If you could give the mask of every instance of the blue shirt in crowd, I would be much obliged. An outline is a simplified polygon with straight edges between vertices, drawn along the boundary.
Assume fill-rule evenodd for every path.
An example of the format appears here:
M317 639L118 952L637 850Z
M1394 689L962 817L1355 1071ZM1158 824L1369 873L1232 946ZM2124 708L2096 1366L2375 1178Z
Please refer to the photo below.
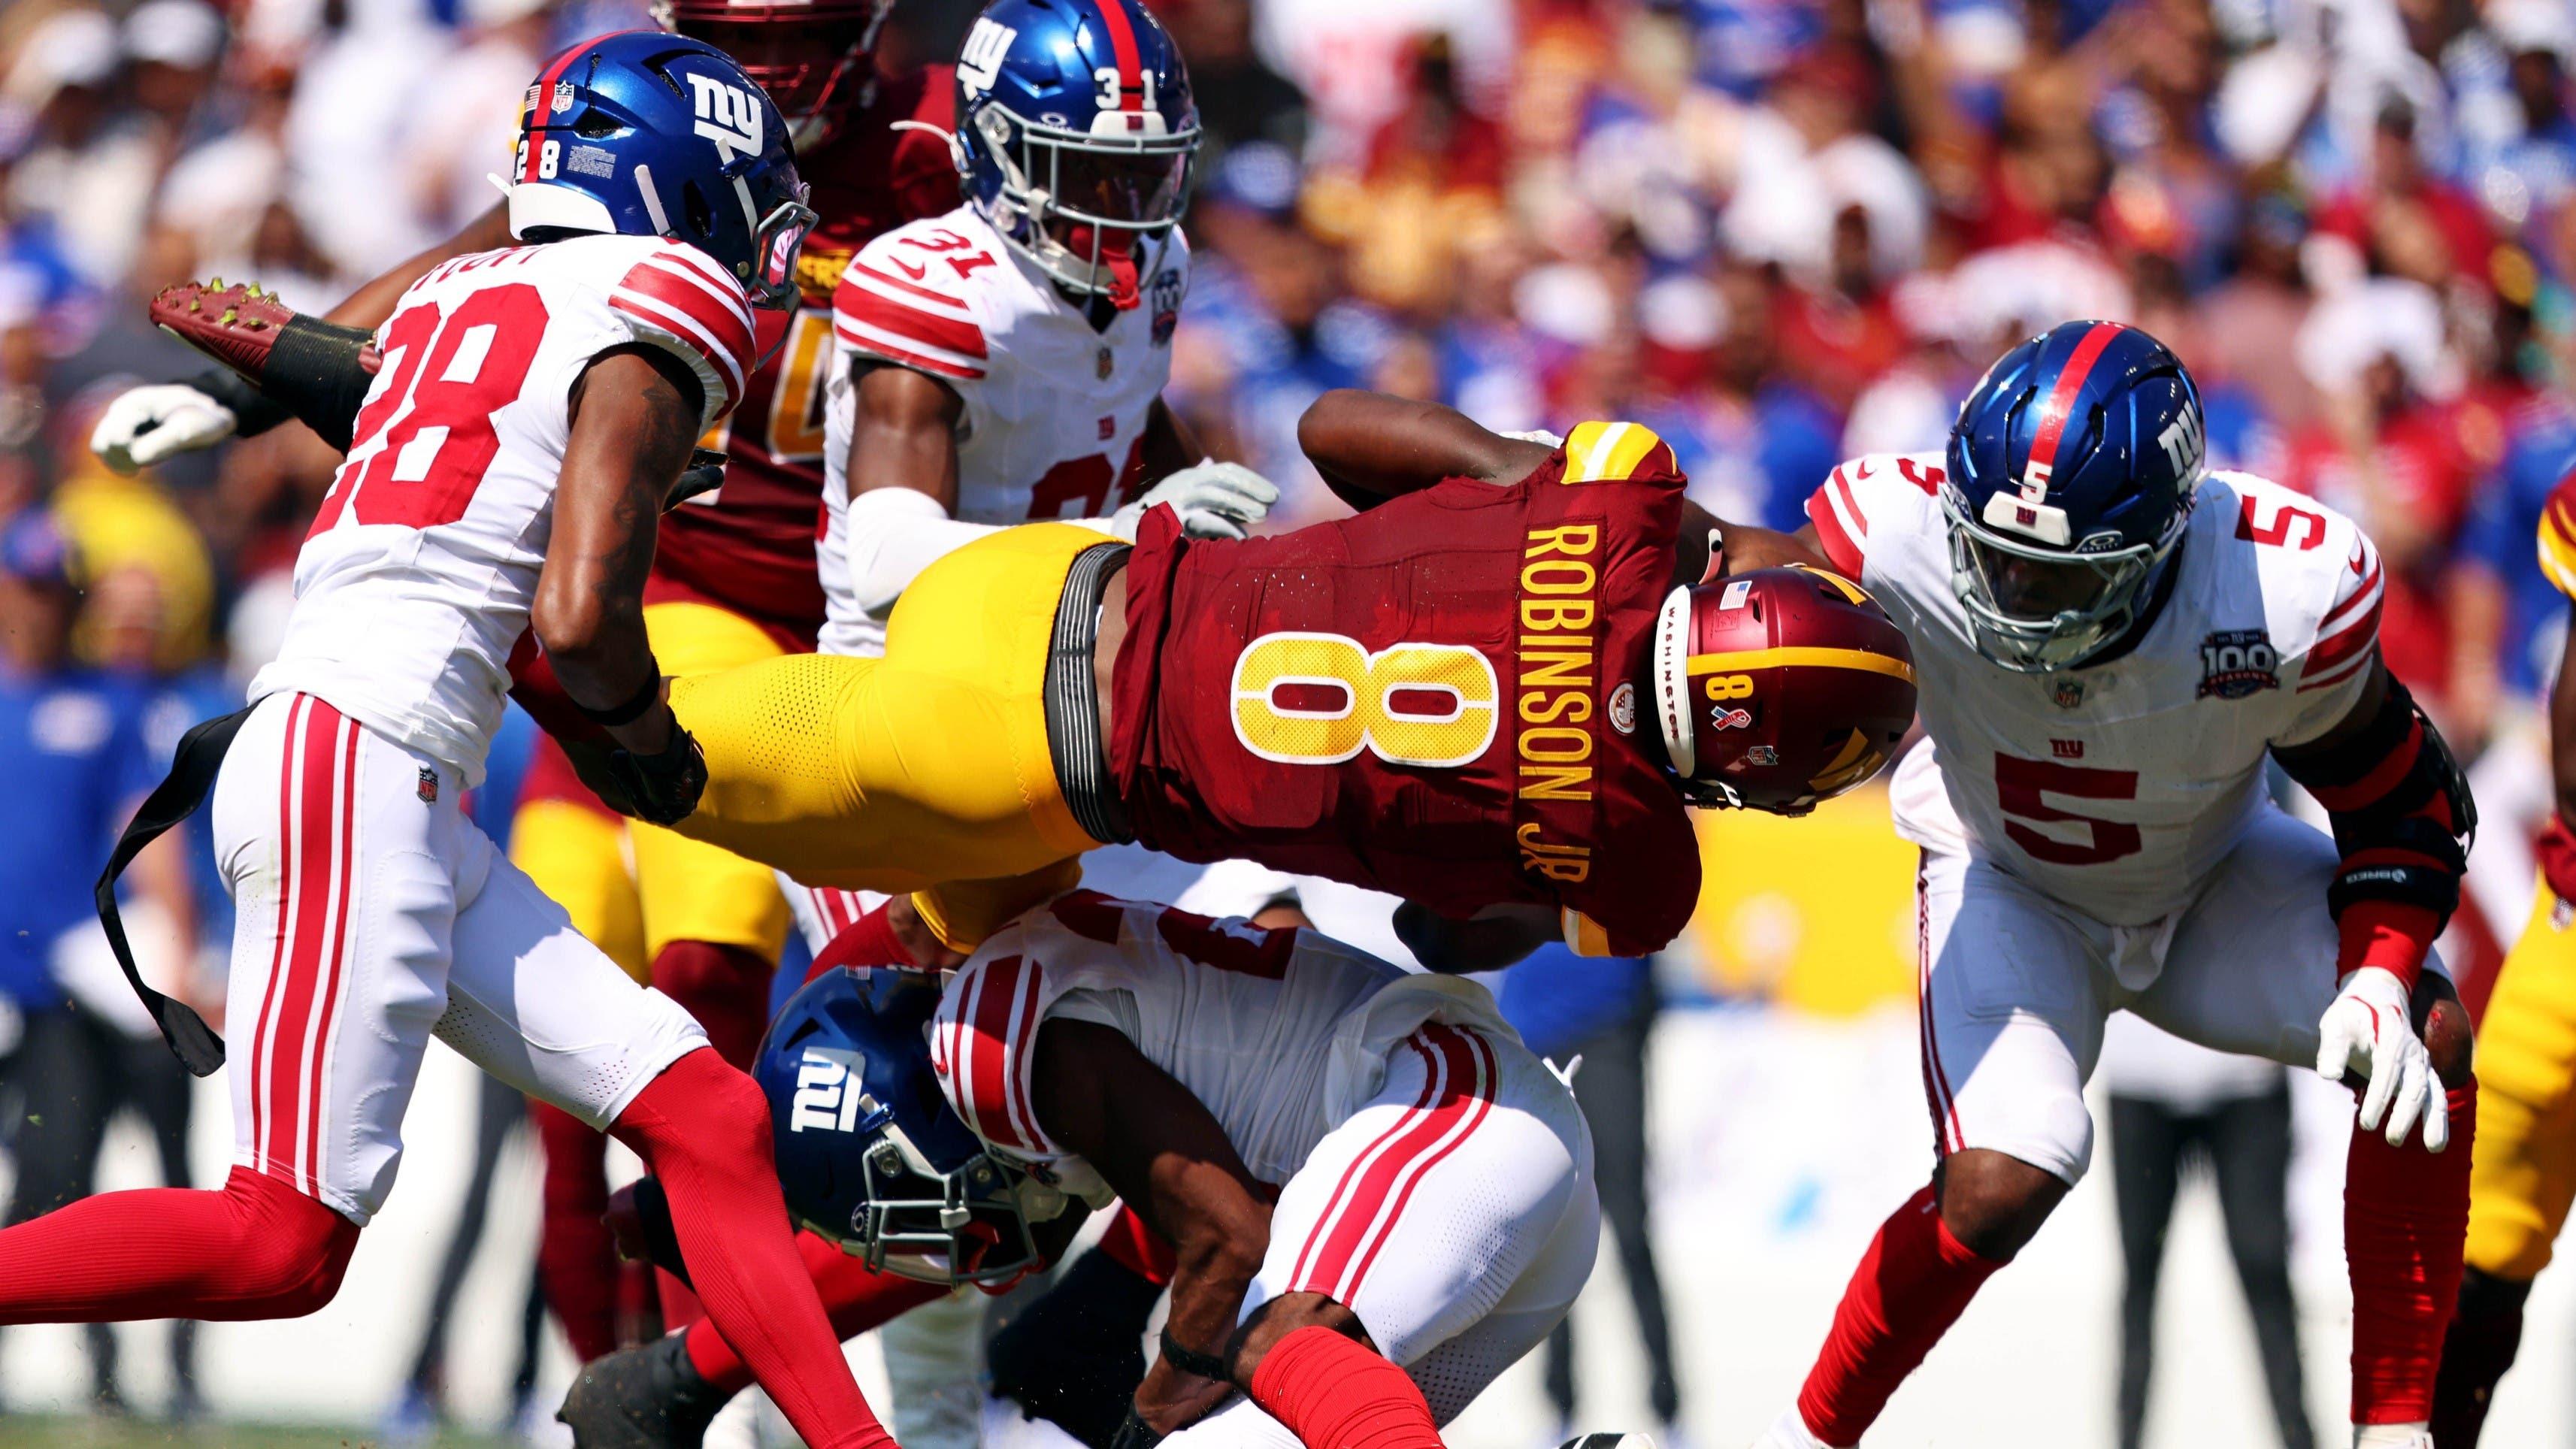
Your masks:
M91 917L93 885L132 807L160 777L168 761L148 748L145 725L155 694L147 685L90 670L69 667L37 678L0 672L0 758L13 762L13 778L0 793L0 991L28 1011L52 1009L64 1001L49 964L56 940Z

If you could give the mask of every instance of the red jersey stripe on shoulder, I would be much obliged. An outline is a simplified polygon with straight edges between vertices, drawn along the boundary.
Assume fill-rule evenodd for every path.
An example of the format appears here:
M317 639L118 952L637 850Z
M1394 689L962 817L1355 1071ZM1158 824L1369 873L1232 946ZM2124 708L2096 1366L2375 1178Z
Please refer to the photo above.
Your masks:
M1027 962L1013 955L989 962L977 972L960 1013L958 1049L954 1052L954 1067L966 1113L978 1134L999 1146L1022 1151L1035 1150L1035 1142L1021 1131L1011 1081L1018 1068L1012 1035Z
M2382 600L2374 597L2365 611L2343 629L2310 650L2302 670L2301 692L2329 686L2347 677L2369 658L2377 641Z
M845 288L836 298L835 309L838 320L916 342L938 350L980 360L988 357L984 334L976 324L933 313L872 291Z
M2340 631L2337 624L2363 605L2376 599L2382 591L2382 571L2374 552L2370 558L2369 569L2353 592L2335 604L2320 621L2319 631L2321 640Z
M1865 536L1865 525L1854 508L1847 523L1841 511L1847 506L1848 489L1839 471L1808 499L1806 510L1829 560L1837 570L1854 579L1860 578L1864 564L1864 553L1852 533L1856 529Z
M973 321L973 313L962 299L917 284L868 265L864 259L853 259L835 292L835 307L839 308L844 297L858 289L873 290L894 300L929 304L933 309L945 311L964 321Z
M846 347L936 375L968 380L982 379L986 371L967 360L908 347L898 340L844 322L836 327L836 336Z
M638 291L686 311L741 358L753 357L752 345L758 329L756 319L737 293L730 294L706 282L701 275L679 264L653 257L631 269L618 285L622 288Z
M610 307L688 345L708 366L725 388L724 406L729 411L740 399L744 381L740 368L731 355L694 320L650 298L622 290L610 296Z
M694 246L665 239L646 260L691 271L749 321L751 303L741 284L725 273L721 266Z

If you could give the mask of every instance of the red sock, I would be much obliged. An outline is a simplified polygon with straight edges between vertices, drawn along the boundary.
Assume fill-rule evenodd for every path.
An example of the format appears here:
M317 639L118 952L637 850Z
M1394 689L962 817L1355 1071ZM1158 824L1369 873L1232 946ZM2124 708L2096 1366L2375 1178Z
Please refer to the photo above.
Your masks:
M1430 1410L1418 1386L1400 1367L1348 1337L1320 1325L1291 1332L1268 1350L1252 1377L1250 1399L1293 1432L1308 1449L1440 1449L1441 1441Z
M912 1308L945 1296L948 1290L888 1273L870 1271L863 1262L809 1231L796 1236L798 1251L823 1303L834 1333L844 1340L877 1328ZM753 1380L750 1372L710 1322L700 1322L687 1329L686 1348L693 1366L708 1382L728 1392L739 1391Z
M748 1076L724 1064L712 1050L698 1050L673 1063L630 1103L611 1130L658 1175L668 1197L675 1234L707 1312L805 1442L817 1449L895 1449L859 1392L793 1242L770 1148L770 1121L764 1096Z
M297 1317L317 1311L334 1297L360 1231L356 1224L282 1181L236 1166L221 1191L149 1188L91 1196L0 1233L0 1323L110 1322L162 1318L237 1321Z
M2469 1203L2469 1172L2475 1132L2476 1082L2449 1091L2450 1141L2444 1154L2428 1154L2418 1145L2392 1147L2378 1134L2355 1129L2348 1153L2345 1201L2345 1237L2354 1303L2351 1413L2355 1425L2428 1422L2443 1342L2458 1297Z
M874 908L834 936L815 957L806 977L807 982L838 967L918 967L918 962L893 929L887 912L892 899Z
M572 1115L545 1103L531 1100L531 1116L543 1149L542 1219L536 1269L548 1304L561 1324L578 1359L586 1363L617 1347L618 1254L604 1217L608 1199L604 1157L607 1140Z
M1884 1223L1847 1287L1828 1338L1800 1393L1798 1408L1811 1434L1831 1445L1854 1445L1882 1412L1889 1397L1947 1331L2001 1262L1981 1257L1958 1241L1942 1221L1932 1187L1926 1186Z
M655 956L651 968L652 985L690 1012L706 1030L710 1043L726 1063L749 1070L767 1025L770 982L776 965L748 948L693 941L672 941Z

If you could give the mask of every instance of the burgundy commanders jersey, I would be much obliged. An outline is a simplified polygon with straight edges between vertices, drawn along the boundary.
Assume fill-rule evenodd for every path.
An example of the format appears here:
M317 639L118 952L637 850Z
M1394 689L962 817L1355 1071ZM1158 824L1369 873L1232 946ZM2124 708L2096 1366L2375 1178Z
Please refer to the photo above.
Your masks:
M943 135L953 124L953 67L933 66L897 79L880 80L870 104L853 112L827 141L797 159L820 221L803 246L798 274L808 305L792 316L760 312L759 347L776 351L747 382L742 400L727 426L706 442L730 455L722 486L676 509L662 520L648 601L705 601L752 619L795 648L811 650L826 612L814 554L824 477L825 387L833 354L830 297L851 257L870 239L905 222L946 212L959 204L956 171ZM892 126L905 119L939 127L940 135Z
M1657 757L1651 699L1640 701L1660 606L1670 587L1684 481L1667 446L1636 424L1585 423L1525 480L1505 488L1457 477L1350 518L1247 542L1186 540L1167 509L1150 513L1128 567L1127 628L1113 678L1111 769L1139 842L1193 862L1248 856L1273 867L1389 891L1456 918L1501 901L1559 908L1570 945L1587 954L1644 955L1673 941L1693 911L1700 877L1695 832Z

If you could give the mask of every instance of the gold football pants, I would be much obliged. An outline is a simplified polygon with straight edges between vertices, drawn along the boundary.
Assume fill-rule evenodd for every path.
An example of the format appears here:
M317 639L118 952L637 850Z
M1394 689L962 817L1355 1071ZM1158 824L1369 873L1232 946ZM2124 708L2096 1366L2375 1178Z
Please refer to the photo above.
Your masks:
M2476 1070L2481 1090L2471 1178L2471 1212L2466 1248L2467 1265L2493 1277L2529 1282L2550 1262L2552 1245L2576 1197L2576 907L2565 906L2543 880L2530 921L2507 957L2480 1026Z

